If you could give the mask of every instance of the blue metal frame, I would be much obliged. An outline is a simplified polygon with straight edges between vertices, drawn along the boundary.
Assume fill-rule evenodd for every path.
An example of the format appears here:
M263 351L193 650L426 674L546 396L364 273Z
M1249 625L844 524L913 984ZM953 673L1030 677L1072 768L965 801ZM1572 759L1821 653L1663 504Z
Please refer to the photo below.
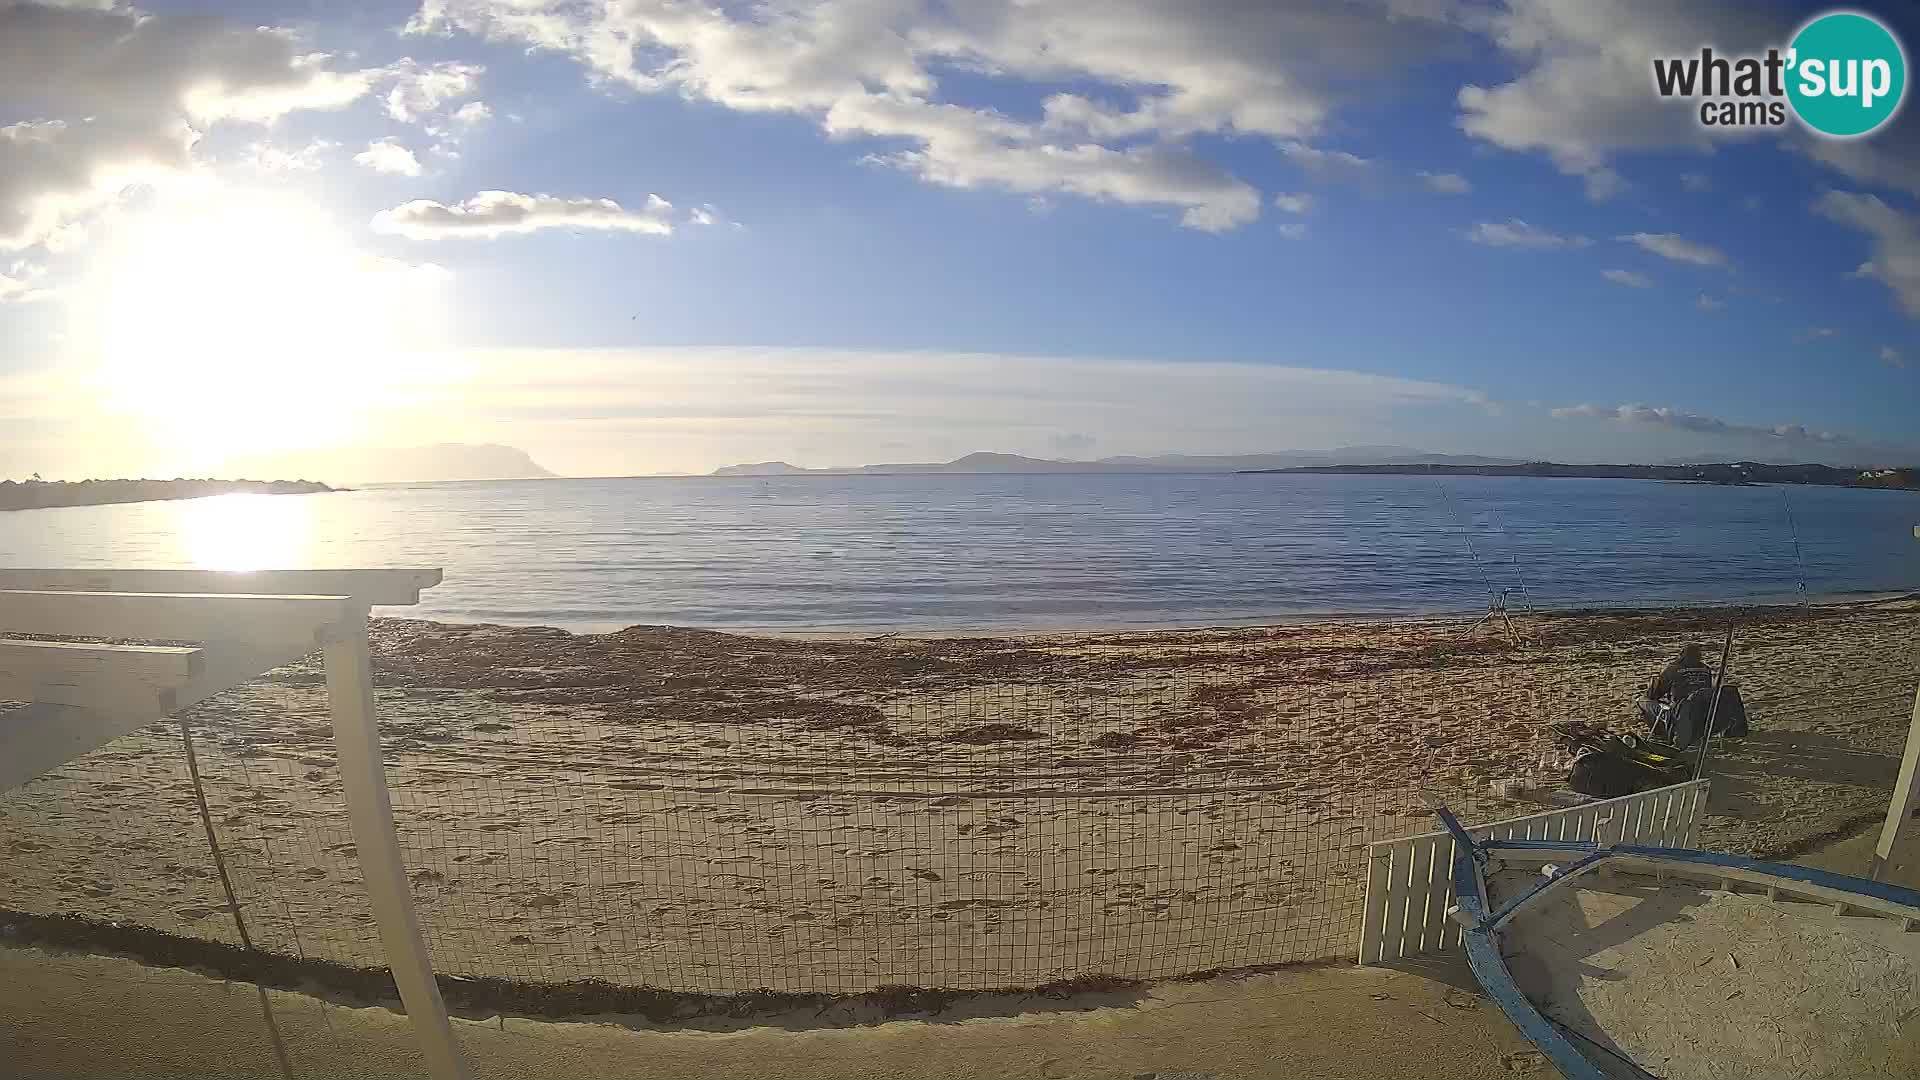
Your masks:
M1614 856L1636 856L1679 864L1737 869L1906 905L1920 911L1920 891L1806 867L1764 862L1727 854L1700 850L1629 845L1600 846L1590 842L1531 840L1474 840L1451 812L1441 807L1436 812L1456 843L1451 876L1462 926L1461 938L1469 966L1490 997L1533 1044L1542 1051L1567 1080L1608 1080L1608 1075L1534 1006L1519 988L1499 950L1499 927L1516 907L1544 891L1564 885L1578 875ZM1482 874L1491 852L1502 850L1572 850L1582 857L1492 912Z

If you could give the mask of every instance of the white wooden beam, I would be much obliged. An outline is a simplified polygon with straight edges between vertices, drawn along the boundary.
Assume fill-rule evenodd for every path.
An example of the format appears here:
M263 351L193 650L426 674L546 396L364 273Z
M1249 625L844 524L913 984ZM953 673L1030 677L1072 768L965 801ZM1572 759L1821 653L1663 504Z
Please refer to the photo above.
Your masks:
M426 942L421 932L398 842L373 706L367 625L363 619L337 626L324 650L327 685L340 771L360 868L396 986L423 1052L429 1073L437 1080L465 1080L467 1072L434 976Z
M270 670L303 657L317 648L310 642L275 642L266 640L249 643L225 643L201 649L201 670L171 691L171 701L107 702L96 708L42 701L0 714L0 792L15 787L111 741ZM358 622L364 627L364 608L359 609Z
M365 614L365 604L344 596L194 594L56 591L0 591L0 632L89 637L201 641L304 640L317 646L320 628Z
M1916 690L1915 699L1899 774L1889 801L1888 812L1870 862L1868 876L1879 880L1902 848L1912 826L1914 811L1920 807L1920 690Z
M1914 811L1920 808L1920 688L1917 688L1901 765L1881 832L1869 862L1868 877L1878 880L1885 874L1911 831ZM1916 540L1920 540L1920 526L1915 526L1913 532Z
M35 641L0 638L0 676L11 674L22 676L38 673L50 675L98 675L137 679L157 685L177 685L200 671L205 664L199 648L164 646L92 644L50 641Z
M218 594L346 595L373 605L402 606L417 604L420 591L438 585L443 577L439 569L351 569L231 571L156 569L74 569L0 569L0 590L70 590L104 592L152 592Z

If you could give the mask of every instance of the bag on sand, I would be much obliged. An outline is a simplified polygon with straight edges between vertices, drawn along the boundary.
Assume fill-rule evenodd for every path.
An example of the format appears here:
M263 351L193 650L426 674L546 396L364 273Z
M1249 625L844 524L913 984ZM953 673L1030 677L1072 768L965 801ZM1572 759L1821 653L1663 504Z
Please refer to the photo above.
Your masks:
M1745 738L1749 733L1748 717L1737 686L1729 684L1720 690L1717 714L1714 710L1715 691L1710 687L1697 689L1675 704L1662 707L1651 728L1653 736L1684 748L1694 745L1705 731L1709 716L1713 717L1715 734L1729 738Z
M1690 778L1691 761L1675 747L1629 736L1624 738L1585 724L1567 723L1556 725L1556 731L1563 746L1574 752L1575 756L1568 773L1568 786L1578 793L1605 798L1628 795L1684 781Z

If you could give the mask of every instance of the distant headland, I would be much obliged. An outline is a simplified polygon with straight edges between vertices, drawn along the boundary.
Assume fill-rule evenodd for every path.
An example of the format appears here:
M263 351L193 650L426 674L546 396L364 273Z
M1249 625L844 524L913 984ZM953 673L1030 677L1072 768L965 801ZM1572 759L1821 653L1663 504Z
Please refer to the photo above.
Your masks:
M534 461L523 449L499 444L442 443L424 446L374 448L362 447L299 451L266 456L235 459L226 463L226 471L242 474L314 477L336 485L548 478L555 475Z
M1662 465L1574 465L1546 462L1488 465L1448 464L1384 464L1332 465L1243 470L1248 473L1271 474L1449 475L1636 479L1732 485L1787 484L1903 489L1920 489L1920 469L1904 468L1869 470L1841 468L1818 464L1771 464L1752 462Z
M78 481L0 480L0 511L99 505L186 499L225 494L311 494L336 490L324 484L310 481L267 481L175 478L170 480L146 479L93 479Z
M1444 463L1458 465L1492 465L1519 464L1518 459L1434 453L1398 446L1354 446L1325 451L1298 450L1236 455L1198 455L1118 456L1089 461L1037 458L1007 453L975 452L946 462L874 464L842 467L806 468L779 461L724 466L713 471L714 476L858 475L1116 473L1228 473L1326 465L1357 461L1403 464Z

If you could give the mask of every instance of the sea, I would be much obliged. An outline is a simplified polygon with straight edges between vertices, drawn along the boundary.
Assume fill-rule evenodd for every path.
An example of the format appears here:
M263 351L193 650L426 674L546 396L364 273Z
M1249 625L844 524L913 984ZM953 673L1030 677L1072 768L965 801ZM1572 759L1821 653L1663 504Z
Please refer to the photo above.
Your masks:
M414 608L381 613L454 621L554 625L587 633L646 623L783 631L914 632L1166 627L1291 621L1324 617L1471 614L1496 607L1549 609L1832 600L1920 591L1920 492L1808 487L1730 487L1631 480L1270 474L1064 474L563 479L394 485L304 496L230 495L191 500L0 513L0 566L208 568L439 567L445 579Z

